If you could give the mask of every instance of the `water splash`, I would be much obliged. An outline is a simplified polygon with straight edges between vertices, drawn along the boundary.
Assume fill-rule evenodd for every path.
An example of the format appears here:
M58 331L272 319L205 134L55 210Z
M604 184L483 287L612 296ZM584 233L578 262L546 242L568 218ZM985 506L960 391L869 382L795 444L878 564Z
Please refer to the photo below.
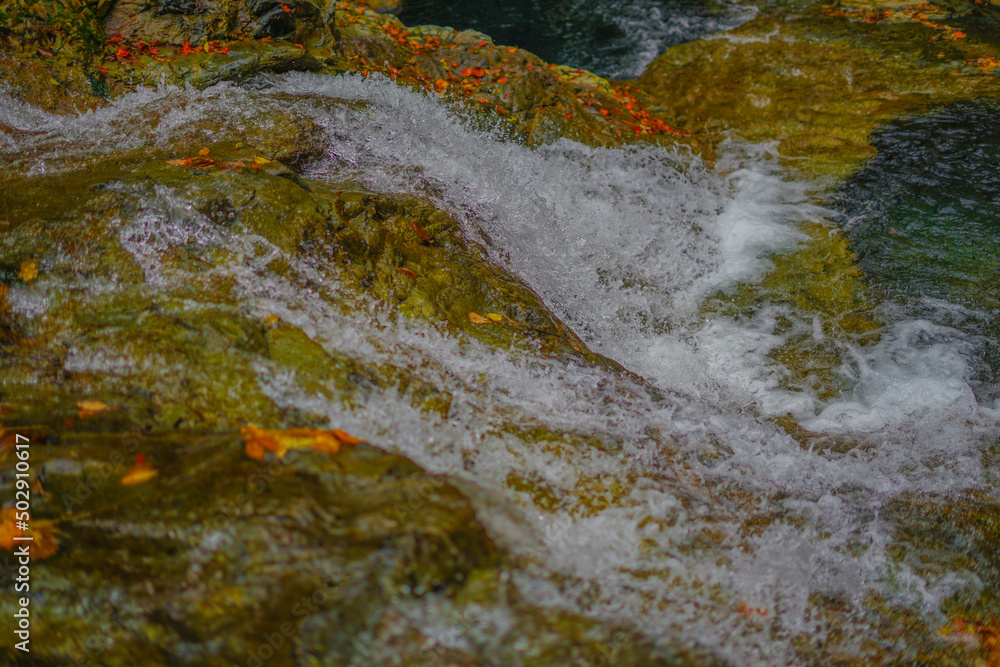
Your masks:
M657 147L594 149L566 141L530 150L468 127L436 101L381 79L288 74L246 89L225 85L203 92L173 89L137 93L98 113L62 120L6 105L10 125L43 133L15 135L3 158L16 162L25 151L68 170L75 160L116 150L161 149L184 137L237 133L265 109L291 107L323 128L324 155L305 176L317 180L358 179L376 191L417 193L451 212L494 261L525 280L590 346L633 371L634 375L490 347L395 315L384 305L366 301L355 311L344 311L336 273L307 255L291 256L246 230L223 231L168 188L148 188L134 214L120 222L119 238L145 272L150 289L179 289L192 279L188 268L162 260L170 247L220 248L236 260L211 269L233 279L233 298L252 316L275 315L331 352L403 369L453 398L447 414L427 413L390 388L358 408L303 389L292 371L264 358L255 365L260 385L276 404L309 412L462 481L492 534L520 560L513 577L527 598L631 625L666 644L682 636L740 664L796 664L795 636L824 637L830 628L810 597L819 593L846 606L847 636L867 632L863 596L875 591L936 618L942 600L960 588L976 588L975 576L959 571L932 581L888 555L895 527L878 514L887 500L911 493L948 493L990 485L981 464L981 440L1000 431L965 384L967 349L946 330L915 320L896 320L877 345L846 350L844 374L854 381L850 393L829 399L779 388L769 353L787 339L778 321L797 314L763 301L743 319L705 313L700 306L709 294L762 280L770 266L769 255L804 242L797 223L824 220L824 211L809 203L806 185L785 180L764 148L729 145L711 170L693 157ZM758 417L790 411L814 434L805 446ZM94 370L112 360L71 356L66 368ZM817 338L826 335L811 314L797 315ZM198 121L226 113L239 109L213 130ZM267 267L278 256L292 268L279 276ZM28 316L41 316L23 297L12 304ZM48 284L47 300L62 298L59 285ZM83 282L94 294L110 287Z

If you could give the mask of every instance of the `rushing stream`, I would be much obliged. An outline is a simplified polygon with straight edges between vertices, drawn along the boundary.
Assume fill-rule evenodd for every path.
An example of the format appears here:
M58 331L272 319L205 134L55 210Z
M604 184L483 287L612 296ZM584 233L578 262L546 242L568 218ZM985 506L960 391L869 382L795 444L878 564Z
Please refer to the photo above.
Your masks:
M405 369L453 399L446 414L423 411L392 391L372 395L357 408L306 389L290 369L263 359L256 367L258 384L279 405L327 417L330 423L463 480L492 536L521 559L511 576L528 600L619 622L669 646L679 638L743 665L796 664L796 637L826 638L835 627L845 638L839 650L861 656L871 619L862 604L873 596L916 611L929 626L942 623L942 603L957 590L976 591L982 581L961 566L922 567L922 557L898 558L891 549L899 530L920 521L904 500L917 492L956 498L976 489L997 493L997 479L982 466L983 445L1000 435L994 393L973 385L981 364L967 333L886 305L879 340L861 345L814 312L799 312L760 289L774 256L813 242L801 228L807 221L833 231L836 215L816 205L806 184L787 179L765 148L731 142L711 168L694 158L652 146L600 150L565 141L531 150L470 128L438 102L377 77L289 74L241 87L225 84L200 92L167 88L128 95L106 109L72 118L49 116L3 98L0 122L21 131L2 137L5 167L36 175L79 169L97 156L161 154L181 135L209 144L218 134L237 134L273 109L314 119L322 129L322 156L302 175L306 183L360 182L377 192L420 194L457 217L467 238L482 245L492 260L520 278L593 350L623 365L629 374L520 349L500 350L369 303L346 309L336 269L324 263L322 248L292 255L240 226L227 227L188 207L169 186L147 187L122 177L106 187L138 197L134 210L122 213L116 235L144 272L147 293L183 293L192 312L218 308L183 291L202 280L227 278L238 311L293 324L329 352ZM73 274L73 250L67 249L36 284L13 289L9 298L16 311L36 322L60 299L103 299L127 287L113 280ZM773 353L799 339L829 345L839 360L829 381L793 386L781 380L790 372ZM127 376L137 365L127 351L99 344L70 351L65 370ZM422 618L425 633L444 643L489 642L495 619L458 632L447 616ZM711 305L740 287L753 296L737 310ZM212 269L164 260L178 249L205 259ZM794 440L774 421L789 414L798 434ZM275 272L278 257L291 268Z

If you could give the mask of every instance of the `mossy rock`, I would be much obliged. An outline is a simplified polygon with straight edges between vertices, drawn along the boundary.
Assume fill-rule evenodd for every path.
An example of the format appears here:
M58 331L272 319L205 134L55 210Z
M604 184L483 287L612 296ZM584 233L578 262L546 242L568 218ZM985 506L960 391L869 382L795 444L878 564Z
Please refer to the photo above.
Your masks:
M987 40L974 38L942 39L953 33L913 21L865 21L863 15L837 12L817 2L798 7L766 5L755 19L734 30L710 38L673 47L655 60L636 84L650 95L650 109L672 116L706 146L714 146L729 130L754 143L774 141L791 168L829 180L845 177L874 153L867 139L872 130L891 119L943 101L996 95L995 76L976 67L975 59L998 55L997 49Z

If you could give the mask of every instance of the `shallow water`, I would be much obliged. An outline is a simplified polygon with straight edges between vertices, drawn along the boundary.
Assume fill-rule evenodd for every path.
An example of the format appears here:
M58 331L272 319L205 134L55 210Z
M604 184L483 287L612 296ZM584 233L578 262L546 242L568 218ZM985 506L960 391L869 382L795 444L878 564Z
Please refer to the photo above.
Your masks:
M834 216L811 201L809 184L787 179L763 147L730 144L712 169L693 157L653 146L597 149L566 141L531 150L470 128L436 101L377 77L288 74L244 88L224 85L201 92L171 88L125 96L112 107L77 118L56 118L3 100L2 122L40 135L9 135L1 151L9 167L37 174L82 167L90 156L165 148L182 135L195 145L239 133L269 108L312 117L323 127L324 156L303 176L313 181L359 180L375 191L420 193L455 215L467 236L483 244L492 260L522 278L590 347L632 371L632 375L516 350L501 350L397 315L383 303L346 311L336 270L309 253L290 255L246 230L226 229L189 207L169 188L148 189L136 215L122 218L117 237L142 267L150 294L181 292L206 274L165 260L175 247L239 261L215 262L209 274L232 278L232 295L244 313L281 318L332 352L403 368L453 397L447 415L424 412L390 391L356 408L303 389L293 370L261 359L257 381L277 404L328 417L331 424L463 480L492 536L519 558L512 576L525 598L628 624L667 647L678 641L709 647L740 665L799 664L797 637L823 642L834 628L848 638L840 649L861 657L874 619L862 603L872 594L913 610L931 627L943 622L942 603L955 592L983 587L976 573L958 568L926 572L890 555L898 524L884 517L884 508L911 494L997 493L996 481L982 467L983 450L1000 432L995 410L977 401L969 374L977 359L961 335L889 307L880 341L864 346L834 332L820 317L771 300L761 286L775 256L810 242L800 226L807 221L834 228ZM814 340L831 338L842 357L838 391L792 390L778 381L786 371L771 353L805 330ZM28 318L41 318L60 298L97 299L123 286L78 275L71 291L60 279L45 277L12 295L12 305ZM94 348L69 353L66 372L133 373L128 350ZM742 285L756 296L738 314L704 307ZM461 643L445 620L426 618L428 636ZM789 414L802 430L796 441L770 419ZM292 273L280 276L268 268L276 257L286 258ZM70 271L74 258L68 253L46 260ZM192 121L210 116L220 119L213 130Z
M968 375L979 401L1000 405L1000 180L1000 140L994 130L1000 118L1000 109L995 102L963 102L895 122L872 137L872 143L879 155L840 189L834 203L845 215L843 223L858 254L859 262L869 279L911 317L929 320L928 337L952 339L951 346L963 343L975 351L970 356Z

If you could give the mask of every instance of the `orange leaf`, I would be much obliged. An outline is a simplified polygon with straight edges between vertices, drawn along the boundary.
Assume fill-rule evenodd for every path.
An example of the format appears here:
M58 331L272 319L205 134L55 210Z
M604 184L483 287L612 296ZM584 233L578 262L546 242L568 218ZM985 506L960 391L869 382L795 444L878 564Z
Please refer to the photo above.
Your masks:
M355 445L364 441L339 430L330 431L319 429L298 428L285 430L265 430L249 424L241 429L241 435L244 439L246 456L256 460L263 460L268 451L274 453L279 459L283 458L289 450L308 448L329 453L337 453L343 445Z
M136 465L121 479L121 483L126 486L138 485L147 481L157 476L158 472L151 464L146 461L144 456L141 453L136 455Z
M0 513L0 547L10 550L14 550L16 546L29 545L29 557L33 560L47 558L55 554L58 548L54 523L50 521L32 521L28 513L18 511L14 508L4 508ZM19 526L18 516L22 518ZM27 537L32 539L14 539Z
M117 408L110 407L102 402L93 400L85 400L77 402L79 410L79 418L85 418L94 415L113 411Z
M429 244L433 244L433 241L421 225L414 220L410 219L409 222L411 228L421 241Z
M333 429L331 432L334 437L343 445L348 445L350 446L360 444L364 442L364 440L358 438L344 431L337 429Z
M485 318L477 313L473 312L469 312L468 317L472 323L477 324L492 324L491 320Z
M18 277L25 282L31 282L38 274L36 264L35 260L23 263L20 267L18 274Z

